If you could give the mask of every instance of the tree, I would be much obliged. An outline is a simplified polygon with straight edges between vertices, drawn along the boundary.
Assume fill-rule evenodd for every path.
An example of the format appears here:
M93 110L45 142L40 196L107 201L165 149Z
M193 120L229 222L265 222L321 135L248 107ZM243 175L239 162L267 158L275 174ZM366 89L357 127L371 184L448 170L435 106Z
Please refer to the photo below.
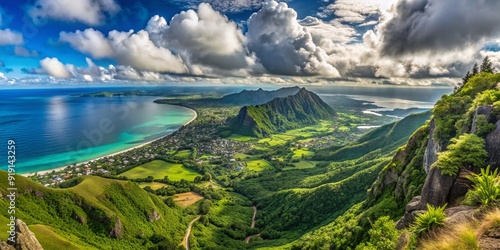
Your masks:
M200 213L204 215L208 214L210 211L210 210L212 203L210 200L204 199L201 203L199 209L200 207Z
M479 72L479 68L477 63L474 63L472 70L472 76L477 75Z
M464 86L469 80L473 75L469 72L471 71L467 71L467 72L463 78L462 77L463 82L462 80L462 85L460 86Z
M205 172L205 174L203 176L203 180L207 181L211 181L212 177L212 176L209 172Z
M437 161L432 165L439 168L443 174L454 176L458 173L461 167L475 166L476 167L483 167L483 166L488 155L485 149L485 140L474 134L465 134L451 140L451 144L447 147L447 151L439 153Z
M480 71L482 72L493 73L492 63L491 62L488 56L486 56L483 60L483 62L482 62Z
M355 250L366 250L370 249L385 250L383 249L389 250L396 249L398 241L399 234L398 230L396 230L395 226L395 222L391 220L388 216L385 216L380 218L374 223L372 227L368 232L370 239L367 243L359 245Z

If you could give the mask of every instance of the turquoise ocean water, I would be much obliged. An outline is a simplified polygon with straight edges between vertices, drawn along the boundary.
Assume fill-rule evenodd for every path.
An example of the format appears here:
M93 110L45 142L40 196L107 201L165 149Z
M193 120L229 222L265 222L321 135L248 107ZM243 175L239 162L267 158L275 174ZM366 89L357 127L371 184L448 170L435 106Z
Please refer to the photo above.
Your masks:
M195 116L194 111L183 107L153 103L156 97L71 97L72 94L102 91L107 89L66 89L40 89L0 90L0 145L4 144L4 153L0 152L0 161L4 170L7 168L7 140L14 140L16 144L16 169L18 173L32 172L50 169L88 160L120 151L157 139L176 130Z

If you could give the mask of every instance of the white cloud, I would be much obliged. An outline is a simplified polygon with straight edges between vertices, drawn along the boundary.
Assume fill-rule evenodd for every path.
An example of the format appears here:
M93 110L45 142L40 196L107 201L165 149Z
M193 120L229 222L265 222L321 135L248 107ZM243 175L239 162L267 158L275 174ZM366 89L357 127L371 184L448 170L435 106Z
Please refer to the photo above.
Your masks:
M106 37L100 32L91 28L89 28L83 31L78 30L73 33L61 32L59 38L60 41L69 43L73 48L83 53L88 54L97 59L104 58L109 58L113 56L114 52L112 47L110 43Z
M334 14L338 18L335 20L339 21L353 23L361 23L365 21L369 16L377 17L385 14L396 1L397 0L336 0L335 2L325 7L322 12L318 13L319 16L325 17Z
M56 58L46 58L42 60L41 59L40 64L41 68L48 74L53 77L58 78L68 78L72 77L71 73L66 69L65 65L64 65Z
M159 72L182 73L186 73L187 71L181 59L166 48L158 47L151 41L147 32L142 30L137 33L132 33L132 31L126 32L111 31L108 36L115 53L113 57L121 64L128 65L138 70Z
M15 31L13 31L7 28L8 29L0 30L0 46L11 45L19 45L24 43L24 42L22 34Z
M43 24L48 19L52 19L66 21L80 22L89 25L98 25L102 24L106 17L106 15L112 15L118 12L120 9L119 5L113 0L80 0L76 1L72 0L38 0L27 9L27 13L36 24Z
M136 33L132 31L126 32L122 32L114 30L109 33L107 38L99 31L92 29L85 30L72 33L61 32L59 40L64 42L68 42L72 47L81 52L90 55L94 58L110 58L115 60L120 64L128 65L138 70L175 73L187 73L187 69L184 65L181 58L173 54L167 49L158 47L150 40L149 35L146 31L142 30Z
M294 75L325 75L337 77L339 74L338 70L327 62L328 57L324 50L315 44L310 30L300 24L297 20L297 13L284 3L278 3L274 1L265 2L261 10L253 14L248 21L248 31L247 33L249 50L256 54L262 64L268 72L277 74Z
M189 8L196 8L199 4L203 2L208 3L215 9L222 12L237 13L248 10L252 10L260 8L265 1L266 0L175 0L173 1L183 6L187 6Z
M246 43L246 38L236 24L215 10L208 3L203 3L199 5L197 12L193 10L184 11L174 16L168 26L164 18L156 16L151 18L146 29L150 32L151 37L158 46L168 48L181 56L190 68L191 73L201 73L200 70L204 73L219 72L223 72L227 73L241 69L247 69L251 70L255 65L255 58L247 52L245 45Z
M7 80L7 78L4 73L0 72L0 80L4 80L3 81Z
M335 20L333 20L327 23L319 19L314 17L309 16L304 19L299 21L302 26L306 26L310 31L313 36L316 44L322 43L319 41L323 39L328 39L328 41L345 43L355 41L358 34L356 30L351 26L343 24Z

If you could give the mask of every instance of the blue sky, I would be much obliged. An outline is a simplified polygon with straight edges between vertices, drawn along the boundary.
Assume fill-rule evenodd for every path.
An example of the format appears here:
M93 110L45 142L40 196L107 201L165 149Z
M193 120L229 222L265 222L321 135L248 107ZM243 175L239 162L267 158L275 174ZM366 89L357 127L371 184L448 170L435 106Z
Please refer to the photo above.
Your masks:
M104 0L19 0L0 3L0 83L17 84L42 79L54 81L103 83L115 81L192 82L200 81L218 83L328 84L345 82L410 84L455 83L473 63L488 55L496 67L500 62L500 16L500 2L493 0L476 1L458 0L291 0L284 2L249 0L230 1L226 0L197 1L161 0L153 1ZM477 10L472 14L470 8Z

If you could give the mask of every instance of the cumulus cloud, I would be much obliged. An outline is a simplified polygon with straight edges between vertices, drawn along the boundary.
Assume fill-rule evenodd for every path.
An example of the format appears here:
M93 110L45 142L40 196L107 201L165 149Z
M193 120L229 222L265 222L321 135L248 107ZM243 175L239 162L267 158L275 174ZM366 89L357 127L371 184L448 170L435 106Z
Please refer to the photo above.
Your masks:
M299 22L302 26L306 26L310 31L316 44L320 44L322 39L328 39L329 41L336 42L344 43L356 41L356 37L359 33L351 26L343 24L335 20L329 22L325 22L315 17L308 16L302 20L299 20Z
M325 75L339 77L339 71L327 62L328 56L322 48L315 44L310 30L300 24L297 20L297 13L292 9L288 7L286 3L278 3L274 1L265 2L261 10L253 14L248 21L248 31L247 33L249 50L256 54L262 64L268 72L277 74L294 75Z
M394 8L392 13L393 17L379 27L382 40L382 45L381 52L386 55L397 56L432 51L449 52L473 45L481 46L486 41L493 38L497 38L500 34L500 15L497 13L500 8L500 1L494 0L468 1L444 0L400 0Z
M91 28L89 28L83 31L78 30L73 33L61 32L59 38L60 41L64 42L69 43L71 47L83 53L88 54L97 59L104 58L109 58L113 56L114 52L112 47L110 43L106 37L100 32Z
M114 30L109 32L108 37L106 37L99 31L90 28L83 31L78 31L71 33L61 32L59 40L65 42L69 43L72 47L81 52L90 55L94 58L110 58L116 60L118 63L130 66L138 70L177 73L186 73L187 70L180 58L167 49L161 47L157 47L150 39L148 32L142 30L136 33L132 31L126 32L122 32Z
M106 15L112 15L118 12L120 9L119 5L113 0L80 0L76 1L70 0L37 0L34 4L28 7L27 13L36 24L42 24L46 22L46 19L52 19L66 21L80 22L89 25L101 25L105 19Z
M0 80L7 80L7 78L4 73L0 72Z
M198 66L211 68L215 70L230 71L246 68L251 68L255 66L255 58L249 54L245 46L246 42L246 38L236 24L215 10L208 3L203 3L199 5L197 12L193 10L184 11L174 16L168 25L164 18L156 16L150 20L146 29L149 31L154 42L159 46L167 48L179 54L189 66L192 72L199 73L192 68Z
M40 61L41 70L42 69L49 75L56 78L68 78L72 77L71 73L66 69L65 65L60 62L57 58L46 58Z
M327 6L322 8L322 11L317 15L320 17L325 17L335 15L337 21L353 23L360 23L364 22L369 18L373 18L377 19L388 11L391 6L396 0L336 0L335 2ZM377 21L369 21L371 25L378 22Z
M0 46L11 45L19 45L24 43L23 37L21 33L14 31L11 30L7 28L7 29L0 30Z
M147 32L142 30L137 33L132 33L132 31L126 32L111 31L108 37L115 52L114 58L121 64L128 65L138 70L159 72L182 73L186 73L186 69L181 59L166 48L158 47L151 41Z

